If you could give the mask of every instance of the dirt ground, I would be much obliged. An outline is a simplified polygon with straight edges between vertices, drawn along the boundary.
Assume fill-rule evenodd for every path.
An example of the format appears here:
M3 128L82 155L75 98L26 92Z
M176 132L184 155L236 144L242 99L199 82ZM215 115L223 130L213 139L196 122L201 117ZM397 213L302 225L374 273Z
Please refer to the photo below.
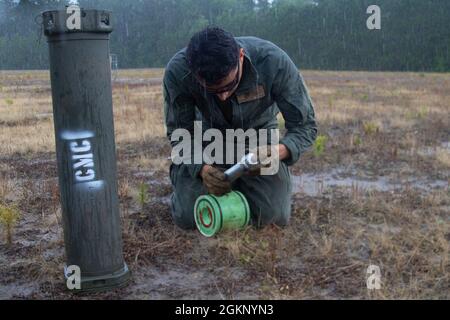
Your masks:
M196 231L184 232L171 223L169 208L170 182L168 178L170 147L164 132L162 109L161 69L115 71L113 75L113 91L118 167L118 182L124 241L124 257L133 274L132 282L124 288L102 293L75 295L67 290L63 279L64 247L56 167L50 84L48 71L0 71L0 202L3 206L14 207L19 216L12 229L12 243L8 245L6 224L0 226L0 299L250 299L420 299L450 299L449 243L450 239L450 74L336 72L302 71L315 105L321 140L291 168L294 190L291 224L283 229L271 225L259 231L250 227L243 231L225 233L213 238L205 238ZM366 283L368 265L378 265L381 271L381 290L368 290ZM143 189L146 195L144 202L138 200Z

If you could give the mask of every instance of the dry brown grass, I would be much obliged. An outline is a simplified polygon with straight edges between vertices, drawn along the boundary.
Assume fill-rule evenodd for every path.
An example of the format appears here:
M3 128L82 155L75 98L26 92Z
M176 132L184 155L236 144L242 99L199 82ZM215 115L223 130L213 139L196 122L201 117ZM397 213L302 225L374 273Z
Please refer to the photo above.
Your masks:
M299 190L295 191L291 224L285 228L270 226L261 230L249 228L242 232L228 232L211 239L204 238L196 232L182 232L171 223L168 195L172 192L168 176L170 148L164 133L160 79L163 73L161 69L122 70L114 74L113 98L118 159L118 185L123 225L125 258L134 275L134 280L128 287L110 292L80 296L91 298L202 298L337 299L341 298L370 299L448 299L450 280L449 255L450 227L450 198L448 185L422 189L408 179L413 178L449 182L450 173L449 127L450 76L446 74L333 72L304 71L304 76L315 104L320 133L328 138L323 152L319 157L307 152L292 169L293 174L322 173L338 167L354 180L350 188L328 186L320 178L316 182L317 195L308 195ZM51 98L47 71L21 72L0 72L0 201L8 205L17 205L22 214L11 248L0 244L0 298L81 298L66 292L61 278L64 256L54 145ZM382 275L382 289L373 291L366 289L366 269L371 264L379 265ZM381 177L387 178L397 184L397 188L386 191L364 189L358 181L372 181ZM148 194L143 204L137 200L141 184Z
M42 71L23 75L15 73L11 75L3 72L0 82L0 154L5 155L35 153L52 151L55 147L53 130L51 98L48 80L48 72ZM152 77L161 78L163 70L158 69L149 69L139 73L139 70L121 70L118 76L126 80L118 82L114 87L113 104L115 108L115 121L116 139L118 143L146 142L151 139L164 137L162 100L162 93L159 85L149 84L126 84L136 79Z

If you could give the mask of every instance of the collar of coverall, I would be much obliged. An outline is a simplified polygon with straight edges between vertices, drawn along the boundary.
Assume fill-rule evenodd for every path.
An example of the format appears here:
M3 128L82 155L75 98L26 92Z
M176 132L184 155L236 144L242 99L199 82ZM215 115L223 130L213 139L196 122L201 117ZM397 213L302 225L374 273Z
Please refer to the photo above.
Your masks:
M241 79L237 88L233 95L238 95L249 90L250 89L255 87L259 84L257 83L258 79L258 74L256 69L252 62L248 51L243 44L240 43L241 47L244 48L244 58L243 71Z

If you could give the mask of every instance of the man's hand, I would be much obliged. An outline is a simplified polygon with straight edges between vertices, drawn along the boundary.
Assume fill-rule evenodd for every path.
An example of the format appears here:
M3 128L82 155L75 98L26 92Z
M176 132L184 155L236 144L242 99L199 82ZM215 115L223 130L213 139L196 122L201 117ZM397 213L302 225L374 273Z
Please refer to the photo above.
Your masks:
M223 195L231 191L231 183L226 178L223 171L217 168L210 165L204 165L201 170L200 175L202 177L203 183L208 192L209 193L214 195L219 196Z
M271 165L271 161L280 161L290 157L290 152L284 144L280 144L276 145L269 145L261 146L249 151L249 153L252 153L256 155L258 161L261 165L261 167L265 168L269 168ZM250 170L248 174L252 176L260 175L260 168L256 169Z

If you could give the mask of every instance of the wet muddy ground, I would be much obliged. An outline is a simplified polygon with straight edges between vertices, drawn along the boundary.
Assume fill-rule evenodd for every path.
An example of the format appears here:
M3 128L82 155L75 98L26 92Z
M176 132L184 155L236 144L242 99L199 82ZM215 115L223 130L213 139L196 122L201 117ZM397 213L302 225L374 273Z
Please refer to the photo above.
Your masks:
M171 188L168 172L170 150L162 124L161 70L123 70L114 75L114 104L118 167L118 181L125 259L134 276L126 287L102 293L74 294L66 290L63 278L64 246L54 148L50 94L47 72L2 73L0 84L0 203L16 207L21 216L13 229L12 244L6 244L5 225L0 226L0 299L246 299L250 298L287 299L387 299L391 298L412 299L421 298L448 299L450 282L449 253L450 231L450 123L449 118L450 76L433 74L340 72L303 72L315 104L320 134L326 137L323 151L318 145L307 153L291 169L294 188L291 224L285 228L270 226L260 230L250 227L240 232L228 232L207 240L196 231L183 231L171 224L169 199ZM380 266L382 286L380 290L368 290L366 283L368 265ZM139 193L146 192L145 202L139 202Z

